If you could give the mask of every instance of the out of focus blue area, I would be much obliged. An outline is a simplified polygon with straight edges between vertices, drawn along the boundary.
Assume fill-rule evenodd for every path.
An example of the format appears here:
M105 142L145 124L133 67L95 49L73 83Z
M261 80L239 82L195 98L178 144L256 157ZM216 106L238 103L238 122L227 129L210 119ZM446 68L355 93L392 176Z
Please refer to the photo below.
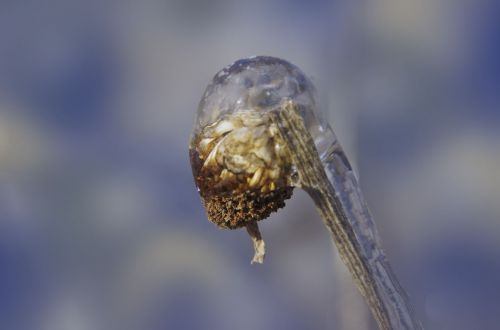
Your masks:
M376 219L388 255L428 329L500 329L500 38L500 5L496 1L380 0L361 2L286 0L257 1L201 0L88 1L83 0L1 1L0 6L0 329L16 330L299 329L375 329L375 324L337 256L312 202L298 190L286 208L261 224L269 251L264 266L250 266L251 242L244 231L221 231L207 221L191 176L187 147L192 121L205 86L218 70L239 58L255 55L272 55L291 61L311 76L318 90L320 103L355 166Z

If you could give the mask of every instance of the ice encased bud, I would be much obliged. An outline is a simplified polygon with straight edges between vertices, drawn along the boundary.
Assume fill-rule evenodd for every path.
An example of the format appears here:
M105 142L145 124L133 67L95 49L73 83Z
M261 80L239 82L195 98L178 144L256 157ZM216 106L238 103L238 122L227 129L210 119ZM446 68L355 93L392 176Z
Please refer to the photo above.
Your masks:
M239 60L217 73L206 90L200 102L190 146L190 155L195 179L210 220L223 228L235 228L245 226L248 221L259 221L284 205L284 200L290 197L293 187L291 180L292 165L281 140L276 125L271 122L269 112L278 111L291 102L298 109L321 157L334 142L334 136L318 110L315 97L315 89L312 83L298 67L282 59L264 56Z

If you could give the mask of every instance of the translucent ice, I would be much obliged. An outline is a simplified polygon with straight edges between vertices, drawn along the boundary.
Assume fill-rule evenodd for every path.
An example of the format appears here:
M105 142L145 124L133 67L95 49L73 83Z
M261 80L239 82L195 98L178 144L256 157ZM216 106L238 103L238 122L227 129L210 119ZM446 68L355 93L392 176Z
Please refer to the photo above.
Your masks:
M332 130L319 110L315 100L315 90L313 84L297 67L282 59L260 56L238 61L220 71L207 88L200 103L190 147L194 175L210 220L223 228L233 229L246 226L256 243L262 242L256 221L266 218L270 213L284 206L284 200L290 198L293 186L300 186L308 192L315 202L338 247L340 254L369 304L382 329L421 329L420 325L413 312L405 293L394 275L382 249L373 219L350 165ZM256 256L262 260L263 252L258 250L256 245ZM290 180L297 172L300 180Z
M316 91L310 79L296 66L282 59L265 56L258 56L239 60L218 72L211 83L206 89L199 106L195 126L195 133L204 127L217 121L226 115L244 111L259 111L266 112L278 109L285 101L290 100L299 107L306 126L313 137L320 156L324 157L327 150L335 141L335 137L318 108L316 102Z

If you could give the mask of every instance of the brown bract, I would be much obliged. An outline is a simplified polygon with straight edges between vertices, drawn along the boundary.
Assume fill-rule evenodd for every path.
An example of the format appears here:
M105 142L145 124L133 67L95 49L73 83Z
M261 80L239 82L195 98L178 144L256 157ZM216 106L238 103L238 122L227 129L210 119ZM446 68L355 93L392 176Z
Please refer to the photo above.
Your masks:
M261 220L268 217L271 213L285 206L284 200L291 198L293 188L291 182L292 169L289 152L280 136L277 128L266 113L251 111L241 111L222 118L216 122L203 128L193 139L190 149L191 162L194 176L210 221L223 228L233 229L246 226L249 222Z

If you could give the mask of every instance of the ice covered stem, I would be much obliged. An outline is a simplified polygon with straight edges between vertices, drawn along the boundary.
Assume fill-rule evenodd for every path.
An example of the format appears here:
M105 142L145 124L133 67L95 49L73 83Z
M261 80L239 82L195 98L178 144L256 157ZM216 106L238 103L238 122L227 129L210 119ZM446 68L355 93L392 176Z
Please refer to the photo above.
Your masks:
M421 329L404 291L397 281L381 248L372 218L347 159L329 126L320 114L315 98L315 89L312 83L298 67L282 59L266 56L258 56L239 60L218 72L206 89L199 105L189 149L194 178L209 220L220 228L231 229L246 227L252 237L257 252L255 261L261 261L263 256L263 244L255 222L265 219L272 213L285 206L285 201L291 197L294 187L303 187L313 199L338 248L340 255L370 307L381 329Z
M381 247L373 220L345 154L335 139L321 160L313 140L306 127L298 109L292 101L287 101L282 107L270 112L271 119L277 126L288 149L293 150L291 157L299 176L298 185L306 191L314 201L324 222L331 234L343 261L352 275L358 287L371 309L380 329L423 329L416 316L405 292L397 280Z

